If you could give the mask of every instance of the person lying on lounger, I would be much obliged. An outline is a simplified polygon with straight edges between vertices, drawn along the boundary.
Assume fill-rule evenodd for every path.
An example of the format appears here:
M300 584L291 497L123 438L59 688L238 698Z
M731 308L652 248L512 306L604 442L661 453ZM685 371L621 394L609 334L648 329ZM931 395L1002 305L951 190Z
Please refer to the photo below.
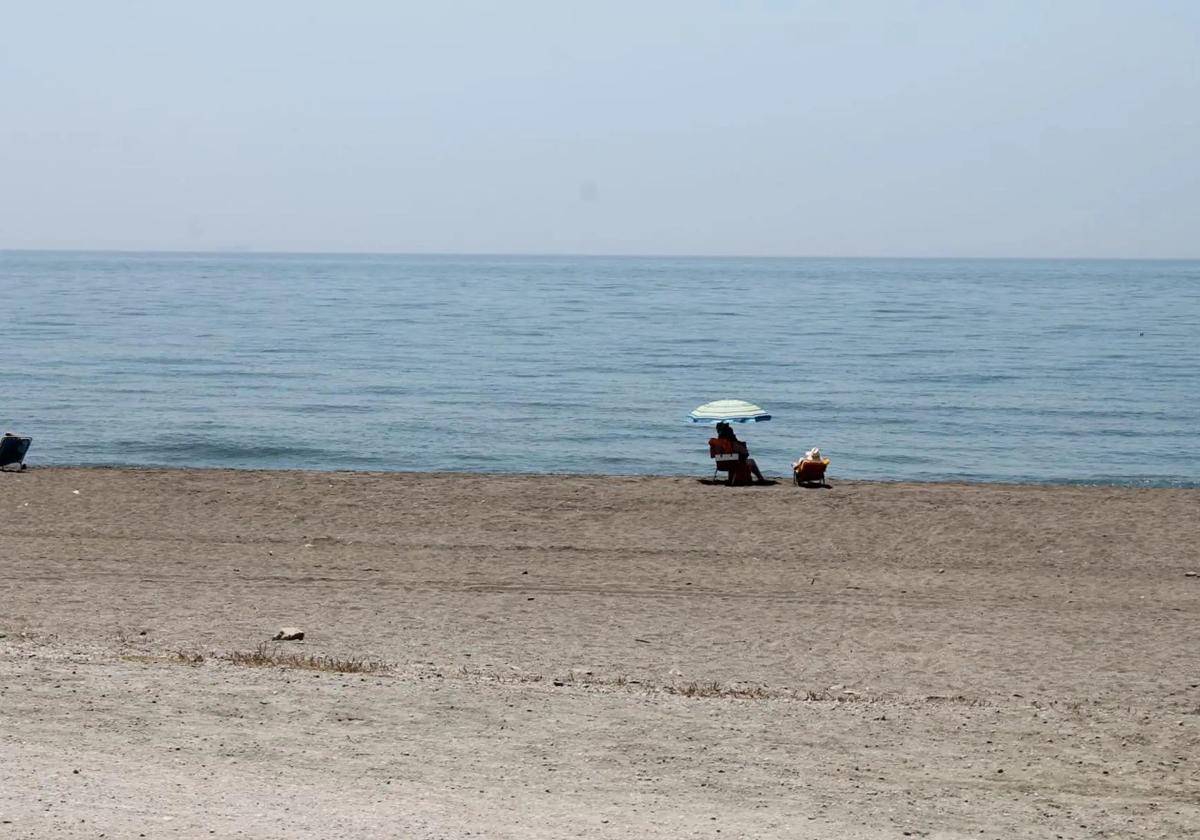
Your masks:
M793 464L793 473L794 483L800 486L812 486L827 487L824 478L826 469L830 463L829 459L823 457L818 447L814 447L805 452L804 456Z

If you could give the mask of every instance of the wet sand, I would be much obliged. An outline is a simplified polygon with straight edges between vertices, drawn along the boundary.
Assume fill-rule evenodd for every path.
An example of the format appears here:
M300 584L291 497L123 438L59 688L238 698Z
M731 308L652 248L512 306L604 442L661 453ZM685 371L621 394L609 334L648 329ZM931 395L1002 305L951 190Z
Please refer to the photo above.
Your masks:
M735 837L1185 837L1200 830L1200 491L837 482L832 490L708 487L688 478L525 477L273 472L42 469L0 476L0 837ZM306 639L263 647L271 657L295 654L386 665L364 673L234 663L287 624L303 628Z

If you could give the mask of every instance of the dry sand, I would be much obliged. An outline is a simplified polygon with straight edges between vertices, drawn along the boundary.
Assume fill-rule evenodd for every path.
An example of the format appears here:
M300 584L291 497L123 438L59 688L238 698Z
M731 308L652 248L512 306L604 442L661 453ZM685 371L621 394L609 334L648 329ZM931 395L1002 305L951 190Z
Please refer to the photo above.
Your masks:
M1200 491L842 483L830 490L708 487L684 478L514 477L47 469L0 476L0 837L507 838L628 837L1183 837L1200 834L1200 577ZM228 654L252 651L284 624L302 627L308 636L267 651L386 661L389 671L366 674L232 664Z

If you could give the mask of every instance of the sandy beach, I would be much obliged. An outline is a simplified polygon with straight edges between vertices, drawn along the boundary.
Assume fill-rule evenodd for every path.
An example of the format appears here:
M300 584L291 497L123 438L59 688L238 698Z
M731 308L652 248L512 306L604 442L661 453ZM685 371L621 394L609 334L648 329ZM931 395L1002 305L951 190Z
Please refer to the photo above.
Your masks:
M1183 837L1200 835L1200 490L848 483L826 490L706 487L694 479L78 469L41 469L0 477L0 838L232 837L270 838L861 837ZM283 626L303 628L305 640L261 645Z

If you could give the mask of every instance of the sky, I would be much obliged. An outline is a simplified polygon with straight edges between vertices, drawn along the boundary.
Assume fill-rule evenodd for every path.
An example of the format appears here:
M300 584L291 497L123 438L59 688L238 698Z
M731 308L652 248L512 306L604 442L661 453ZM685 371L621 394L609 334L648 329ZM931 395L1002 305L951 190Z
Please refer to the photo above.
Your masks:
M1200 257L1200 3L1193 0L1021 0L786 2L782 0L416 2L361 0L0 2L0 249L229 250L354 252L956 257Z

